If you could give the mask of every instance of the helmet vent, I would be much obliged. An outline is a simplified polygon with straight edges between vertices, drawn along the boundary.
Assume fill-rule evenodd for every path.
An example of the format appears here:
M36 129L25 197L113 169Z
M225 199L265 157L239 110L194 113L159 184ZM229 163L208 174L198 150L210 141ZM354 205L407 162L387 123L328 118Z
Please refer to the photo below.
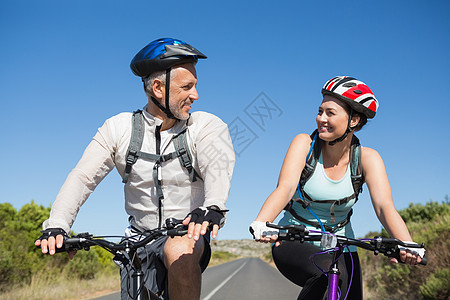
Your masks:
M354 90L354 93L358 94L362 94L362 91L360 90Z
M348 82L344 84L343 83L343 87L348 87L348 88L356 86L356 83L352 82Z

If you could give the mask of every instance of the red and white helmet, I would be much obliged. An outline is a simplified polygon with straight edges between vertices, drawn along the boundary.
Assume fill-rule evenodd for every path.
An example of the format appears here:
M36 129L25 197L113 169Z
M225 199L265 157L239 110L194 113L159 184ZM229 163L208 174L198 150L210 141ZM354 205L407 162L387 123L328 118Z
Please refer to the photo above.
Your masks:
M353 109L358 112L365 114L369 118L373 118L378 110L379 104L373 93L366 84L352 77L346 76L337 76L326 82L322 89L322 94L324 95L328 94L342 100L349 105Z

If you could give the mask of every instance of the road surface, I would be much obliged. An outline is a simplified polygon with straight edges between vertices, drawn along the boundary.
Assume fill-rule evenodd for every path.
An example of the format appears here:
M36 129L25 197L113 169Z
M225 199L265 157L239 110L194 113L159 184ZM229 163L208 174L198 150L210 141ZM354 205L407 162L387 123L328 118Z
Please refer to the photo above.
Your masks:
M202 281L201 300L251 300L296 299L301 289L283 277L279 271L258 258L243 258L231 262L207 268L203 274ZM97 300L120 300L120 293L97 298Z
M258 258L243 258L224 264L208 268L203 275L201 300L223 300L227 299L234 300L251 300L296 299L300 291L300 288L283 277L279 271Z

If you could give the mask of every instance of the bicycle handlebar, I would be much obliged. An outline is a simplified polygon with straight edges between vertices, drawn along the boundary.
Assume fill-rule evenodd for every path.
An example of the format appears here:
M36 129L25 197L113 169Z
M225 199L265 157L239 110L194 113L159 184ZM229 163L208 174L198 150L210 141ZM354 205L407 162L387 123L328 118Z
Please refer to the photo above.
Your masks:
M375 255L381 253L388 257L392 257L397 259L401 263L399 246L411 248L424 248L425 244L406 243L395 238L374 237L373 239L354 239L342 236L332 234L336 237L339 247L351 246L356 246L374 252ZM315 234L311 235L308 229L303 225L296 225L292 224L288 225L277 225L266 221L266 226L272 228L280 230L277 241L298 241L302 242L307 241L322 241L322 234ZM426 265L428 257L424 256L419 264Z
M120 242L116 243L106 240L101 237L96 237L89 233L88 232L75 235L71 237L64 237L62 248L55 248L55 252L67 252L75 250L88 250L92 246L99 246L112 252L116 252L129 249L130 250L135 250L146 245L153 240L159 237L164 236L174 237L175 236L184 236L187 232L187 226L181 224L182 220L177 220L172 218L167 220L166 221L166 228L157 229L143 232L137 236L146 236L142 239L137 241L133 241L133 237L127 238L124 237Z

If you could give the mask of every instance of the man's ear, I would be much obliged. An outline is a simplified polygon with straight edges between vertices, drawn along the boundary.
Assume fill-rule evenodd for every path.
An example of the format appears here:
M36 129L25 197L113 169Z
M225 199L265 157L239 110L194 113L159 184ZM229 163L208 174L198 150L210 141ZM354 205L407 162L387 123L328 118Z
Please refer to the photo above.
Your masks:
M165 94L165 86L162 81L158 79L154 79L152 83L152 92L155 98L160 99L162 99Z

